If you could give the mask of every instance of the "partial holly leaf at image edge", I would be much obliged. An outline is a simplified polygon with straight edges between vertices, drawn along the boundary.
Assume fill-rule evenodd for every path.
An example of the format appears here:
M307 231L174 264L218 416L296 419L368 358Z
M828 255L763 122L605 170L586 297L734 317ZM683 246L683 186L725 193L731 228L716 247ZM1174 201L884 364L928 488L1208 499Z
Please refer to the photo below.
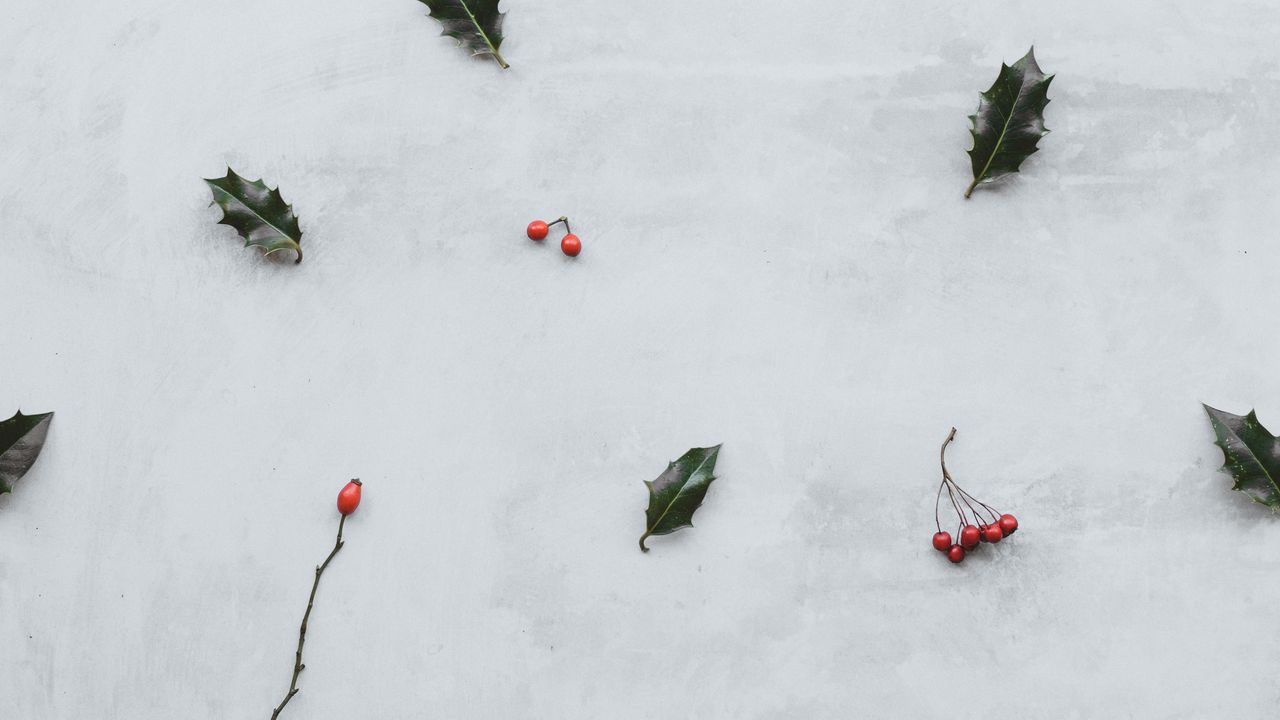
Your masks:
M1217 439L1215 443L1222 449L1224 456L1223 469L1229 471L1235 481L1232 489L1245 493L1255 502L1280 511L1280 438L1275 437L1263 427L1252 409L1246 416L1236 415L1204 405Z
M470 51L472 55L492 55L503 69L510 67L498 51L503 40L502 27L505 14L498 11L499 0L419 0L430 9L430 15L442 25L442 34L456 39L459 45Z
M12 418L0 422L0 494L11 492L13 484L23 476L32 466L41 453L54 412L25 416L19 410Z
M646 517L646 529L639 541L642 552L649 552L644 542L651 536L669 534L686 527L692 527L692 514L701 506L710 484L716 479L713 474L721 444L713 447L691 449L678 459L670 463L665 471L653 481L644 481L650 496Z
M293 207L284 201L278 188L270 190L262 180L250 181L240 176L228 167L226 177L204 180L211 189L214 201L223 210L224 216L218 223L234 227L245 240L245 247L256 246L264 248L267 254L290 249L297 253L296 263L302 262L303 254L300 245L302 234L297 217L293 212Z
M992 87L980 95L980 104L976 114L968 116L972 125L973 147L969 152L974 179L964 194L967 199L978 185L988 183L1012 173L1017 173L1022 162L1038 150L1037 141L1049 133L1044 124L1043 110L1048 103L1047 91L1054 76L1044 76L1034 57L1034 47L1026 55L1011 66L1004 65Z

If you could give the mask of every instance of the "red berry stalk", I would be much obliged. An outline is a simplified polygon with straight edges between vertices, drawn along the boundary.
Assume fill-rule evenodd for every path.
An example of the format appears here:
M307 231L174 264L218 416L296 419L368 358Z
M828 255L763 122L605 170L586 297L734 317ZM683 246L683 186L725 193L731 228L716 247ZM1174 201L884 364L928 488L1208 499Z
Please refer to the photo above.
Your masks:
M1015 532L1018 527L1018 520L1011 514L1003 514L971 495L955 482L948 471L945 461L945 451L954 438L957 430L953 427L941 448L940 455L942 478L935 502L935 522L937 530L932 540L933 548L945 553L952 563L961 563L967 552L976 548L981 542L996 543ZM957 543L953 543L952 535L942 529L940 519L941 496L945 489L958 520Z
M335 545L323 563L316 567L313 585L301 624L295 658L295 662L289 690L280 704L274 709L271 718L275 720L294 695L300 691L297 686L299 674L306 667L302 662L302 655L308 624L309 617L313 607L320 579L324 571L344 545L342 535L346 517L354 512L360 504L362 483L359 479L352 479L339 493L337 499L337 508L341 514Z

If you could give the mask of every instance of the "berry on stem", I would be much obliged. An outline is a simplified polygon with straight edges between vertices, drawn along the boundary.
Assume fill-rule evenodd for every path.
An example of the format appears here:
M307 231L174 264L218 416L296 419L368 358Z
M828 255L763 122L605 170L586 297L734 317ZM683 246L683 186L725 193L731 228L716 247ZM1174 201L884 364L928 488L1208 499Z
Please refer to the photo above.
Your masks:
M979 528L973 525L965 525L960 533L960 545L966 549L970 550L978 546L980 542L980 538L981 534Z
M337 499L337 507L340 513L344 516L352 514L358 507L361 499L361 490L362 484L359 479L353 479L339 492Z
M947 556L949 561L955 564L962 562L964 560L966 553L964 548L959 545L953 545L947 552Z
M992 544L1000 542L1004 536L999 524L993 524L986 527L986 529L983 534L985 541Z
M566 256L575 257L580 253L582 248L580 239L575 234L569 233L561 240L561 247L562 251Z
M932 544L935 549L939 551L948 551L952 545L952 539L950 533L943 531L935 533L932 539Z
M547 237L549 227L547 223L541 220L534 220L528 225L527 232L528 237L535 241L541 241Z
M1006 537L1014 533L1018 527L1018 521L1012 514L1005 514L1000 517L999 524L1001 529Z

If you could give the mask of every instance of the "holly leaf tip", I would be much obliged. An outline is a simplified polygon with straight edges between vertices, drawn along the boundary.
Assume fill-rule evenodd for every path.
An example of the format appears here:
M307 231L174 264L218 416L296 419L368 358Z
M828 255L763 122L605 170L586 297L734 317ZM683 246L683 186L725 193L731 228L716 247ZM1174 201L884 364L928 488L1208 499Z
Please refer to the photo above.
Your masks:
M14 416L0 423L0 494L12 492L13 484L27 473L41 453L54 412L29 415L25 415L19 410Z

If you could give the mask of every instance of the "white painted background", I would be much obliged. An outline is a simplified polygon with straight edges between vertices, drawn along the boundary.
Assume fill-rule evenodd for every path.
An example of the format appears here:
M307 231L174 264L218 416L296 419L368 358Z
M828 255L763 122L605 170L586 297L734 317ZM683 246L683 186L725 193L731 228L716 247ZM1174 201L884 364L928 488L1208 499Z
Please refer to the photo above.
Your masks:
M0 410L57 411L42 459L0 506L0 718L266 718L285 690L312 568L333 543L335 493L350 476L366 480L365 501L319 591L299 694L282 718L630 719L689 718L1266 718L1279 703L1280 521L1230 491L1200 401L1280 425L1277 120L1280 110L1280 8L1268 2L835 2L508 2L507 73L453 49L416 2L5 0L0 18ZM1053 82L1044 147L1017 178L965 200L969 114L998 70L1033 43ZM301 267L242 248L200 183L227 165L280 186L301 215L307 258ZM1023 519L1019 535L955 568L930 548L937 446L954 423L953 470L973 491ZM720 442L723 459L696 528L637 550L648 480L688 447ZM586 248L575 262L523 238L526 222L570 214Z

